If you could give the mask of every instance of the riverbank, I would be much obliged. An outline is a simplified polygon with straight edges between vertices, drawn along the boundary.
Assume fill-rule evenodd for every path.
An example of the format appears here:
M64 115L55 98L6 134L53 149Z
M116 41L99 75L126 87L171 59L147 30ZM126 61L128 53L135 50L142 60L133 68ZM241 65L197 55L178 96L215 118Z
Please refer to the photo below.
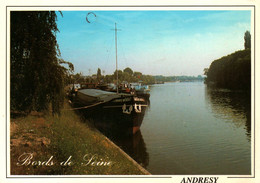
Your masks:
M11 118L10 125L10 157L11 175L144 175L149 173L133 160L111 141L92 126L89 122L82 119L74 112L68 104L64 104L66 110L62 110L60 117L47 114L34 112L29 115Z

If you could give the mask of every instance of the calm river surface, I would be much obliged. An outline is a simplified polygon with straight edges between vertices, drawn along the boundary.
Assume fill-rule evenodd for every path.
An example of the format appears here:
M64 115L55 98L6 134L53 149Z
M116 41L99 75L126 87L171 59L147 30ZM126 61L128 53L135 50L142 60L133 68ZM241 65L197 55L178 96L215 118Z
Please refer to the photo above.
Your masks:
M228 90L223 90L209 89L201 82L184 82L180 83L169 83L151 86L150 106L146 111L140 131L134 138L116 143L120 146L139 163L147 169L151 174L168 174L172 175L177 174L209 174L246 175L251 174L251 137L250 98L246 96L241 92L232 92Z

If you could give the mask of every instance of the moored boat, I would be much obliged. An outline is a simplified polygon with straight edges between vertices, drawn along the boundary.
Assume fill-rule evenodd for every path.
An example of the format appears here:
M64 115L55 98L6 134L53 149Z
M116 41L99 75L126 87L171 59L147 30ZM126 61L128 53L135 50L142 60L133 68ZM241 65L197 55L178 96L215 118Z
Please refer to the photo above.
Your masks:
M132 87L130 88L135 90L135 94L139 97L141 97L145 99L145 100L149 100L150 96L150 90L148 85L143 85L143 84L139 82L140 83L130 83L131 86Z
M90 118L98 118L103 120L95 120L95 125L99 128L109 130L114 133L129 135L132 135L139 131L146 108L148 106L148 102L142 98L130 94L110 92L96 89L83 89L78 91L73 101L81 109L86 110L84 111Z

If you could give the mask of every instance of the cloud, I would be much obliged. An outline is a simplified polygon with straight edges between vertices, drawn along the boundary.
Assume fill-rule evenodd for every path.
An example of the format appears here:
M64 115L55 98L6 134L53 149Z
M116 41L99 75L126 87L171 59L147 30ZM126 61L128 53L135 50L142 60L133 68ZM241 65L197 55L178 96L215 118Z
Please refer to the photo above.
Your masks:
M235 24L235 26L241 29L241 28L246 30L250 30L251 25L249 23L239 22Z

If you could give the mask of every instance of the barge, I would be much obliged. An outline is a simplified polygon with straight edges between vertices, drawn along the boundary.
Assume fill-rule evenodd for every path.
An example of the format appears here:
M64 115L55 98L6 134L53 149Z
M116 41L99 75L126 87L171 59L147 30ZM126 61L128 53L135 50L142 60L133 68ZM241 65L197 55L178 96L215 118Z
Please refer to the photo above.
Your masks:
M110 92L96 89L82 89L77 91L77 93L73 100L75 104L83 109L86 117L94 121L95 125L100 131L104 131L108 132L115 133L122 135L133 135L139 131L146 109L149 103L148 101L131 94Z

